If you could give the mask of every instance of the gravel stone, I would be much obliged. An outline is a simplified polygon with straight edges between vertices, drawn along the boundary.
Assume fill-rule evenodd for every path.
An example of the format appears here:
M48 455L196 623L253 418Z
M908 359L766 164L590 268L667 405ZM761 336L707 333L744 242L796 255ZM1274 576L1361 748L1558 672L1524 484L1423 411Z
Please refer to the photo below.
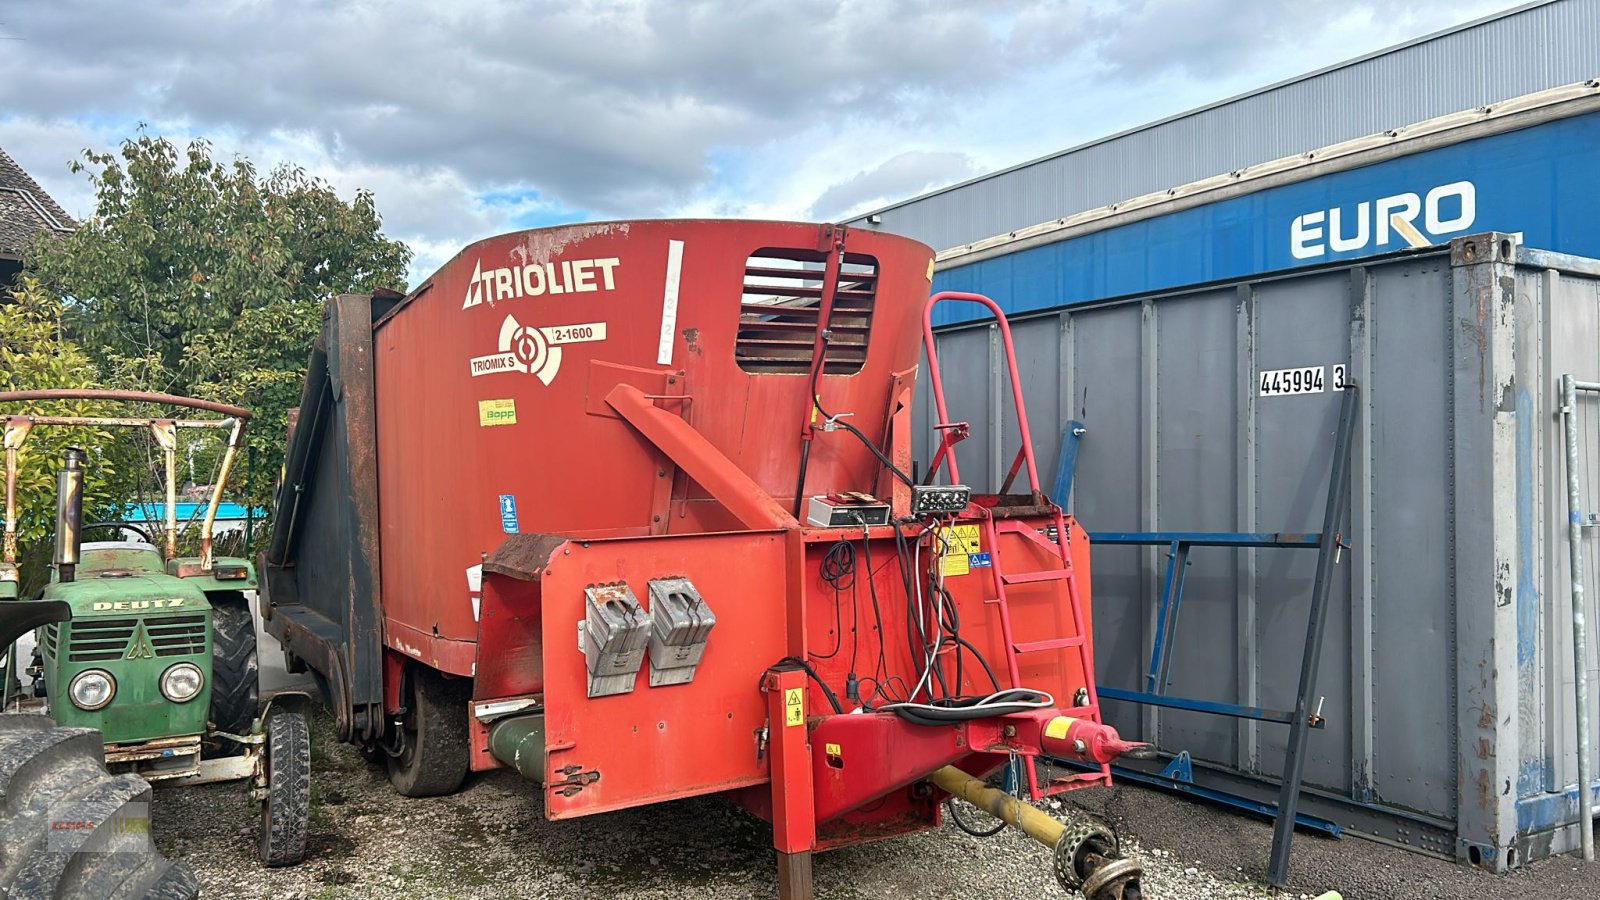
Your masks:
M255 857L257 810L240 783L156 788L152 811L156 843L168 857L188 862L210 897L269 898L604 898L608 900L748 900L776 897L775 863L767 825L711 796L560 822L545 821L539 791L507 770L471 776L462 792L448 797L408 799L393 793L381 768L367 764L354 748L331 741L332 723L320 715L313 722L313 805L304 864L264 870ZM1116 825L1124 851L1144 864L1143 892L1153 900L1221 900L1270 896L1259 882L1271 837L1268 823L1132 786L1076 791L1047 806L1056 815L1083 808ZM1008 900L1070 896L1055 884L1048 850L1012 830L977 840L949 825L933 831L817 855L814 865L817 896L826 900L944 900ZM1335 888L1347 899L1536 897L1540 900L1592 900L1600 895L1600 867L1581 873L1569 858L1536 863L1502 879L1356 839L1334 841L1299 835L1292 896L1314 897Z

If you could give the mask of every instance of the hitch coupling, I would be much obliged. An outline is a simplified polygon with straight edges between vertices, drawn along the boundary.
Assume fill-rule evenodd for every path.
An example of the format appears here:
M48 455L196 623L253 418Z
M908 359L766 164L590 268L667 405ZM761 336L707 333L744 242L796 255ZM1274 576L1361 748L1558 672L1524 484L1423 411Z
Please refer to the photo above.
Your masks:
M1109 825L1086 816L1076 816L1068 823L1064 823L1007 793L989 786L954 766L944 766L930 776L934 784L951 795L961 798L1022 831L1054 852L1054 870L1058 881L1066 890L1079 890L1087 900L1142 900L1142 867L1135 859L1121 857L1117 836Z

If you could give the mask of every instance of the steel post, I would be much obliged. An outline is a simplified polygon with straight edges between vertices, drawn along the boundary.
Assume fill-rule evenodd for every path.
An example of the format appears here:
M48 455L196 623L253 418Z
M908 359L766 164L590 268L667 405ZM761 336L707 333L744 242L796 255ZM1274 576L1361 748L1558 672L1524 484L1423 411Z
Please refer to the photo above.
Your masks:
M1311 723L1311 706L1320 660L1330 594L1342 541L1341 530L1349 500L1350 474L1349 446L1360 388L1348 385L1342 399L1337 443L1334 450L1327 505L1323 522L1306 637L1306 643L1290 731L1267 877L1268 882L1279 887L1286 884L1290 869L1290 851Z
M1576 410L1577 385L1571 374L1562 377L1562 406L1567 474L1569 552L1571 571L1571 602L1576 714L1578 784L1576 810L1583 860L1592 861L1594 857L1593 827L1590 815L1592 782L1590 767L1588 678L1586 669L1587 649L1584 590L1583 523Z

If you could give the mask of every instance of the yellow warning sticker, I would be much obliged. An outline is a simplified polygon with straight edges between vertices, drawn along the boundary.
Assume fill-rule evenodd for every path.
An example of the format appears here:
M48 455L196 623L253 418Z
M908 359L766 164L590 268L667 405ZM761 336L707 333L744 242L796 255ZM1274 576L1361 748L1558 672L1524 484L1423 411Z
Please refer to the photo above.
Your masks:
M804 700L802 688L791 688L785 690L784 704L785 708L785 727L804 725Z
M978 553L982 551L981 543L980 526L975 524L957 525L947 531L947 553L958 553L967 554Z
M1052 739L1065 739L1071 726L1076 720L1070 717L1059 716L1051 719L1047 724L1044 731L1045 736Z
M972 556L981 553L981 539L980 526L973 524L965 524L938 531L939 539L942 543L941 562L942 574L946 577L964 575L970 573Z
M931 282L934 272L935 266L935 262L933 259L929 259L927 267L926 278Z
M825 743L825 755L832 756L842 756L842 749L840 744L836 743Z
M484 427L506 425L512 425L516 423L516 409L514 399L502 399L480 400L478 403L479 409L480 425Z

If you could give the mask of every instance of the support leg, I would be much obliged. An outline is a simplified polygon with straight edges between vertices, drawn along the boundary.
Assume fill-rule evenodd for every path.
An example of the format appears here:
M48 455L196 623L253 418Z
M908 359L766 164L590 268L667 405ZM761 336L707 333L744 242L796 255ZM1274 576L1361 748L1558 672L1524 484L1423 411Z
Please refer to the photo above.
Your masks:
M772 820L774 847L777 851L780 900L813 900L811 855L816 843L815 806L810 749L805 711L806 674L796 666L769 669L763 681L768 701L770 737L770 786L772 794Z
M1349 447L1358 393L1356 386L1350 384L1343 400L1319 550L1308 621L1306 643L1287 748L1267 875L1268 883L1280 887L1286 885L1290 872L1290 855L1300 789L1304 772L1310 721L1332 583L1341 551L1342 529L1350 492L1350 470Z
M780 900L812 900L814 895L812 861L812 851L807 850L791 853L779 851L777 855Z

